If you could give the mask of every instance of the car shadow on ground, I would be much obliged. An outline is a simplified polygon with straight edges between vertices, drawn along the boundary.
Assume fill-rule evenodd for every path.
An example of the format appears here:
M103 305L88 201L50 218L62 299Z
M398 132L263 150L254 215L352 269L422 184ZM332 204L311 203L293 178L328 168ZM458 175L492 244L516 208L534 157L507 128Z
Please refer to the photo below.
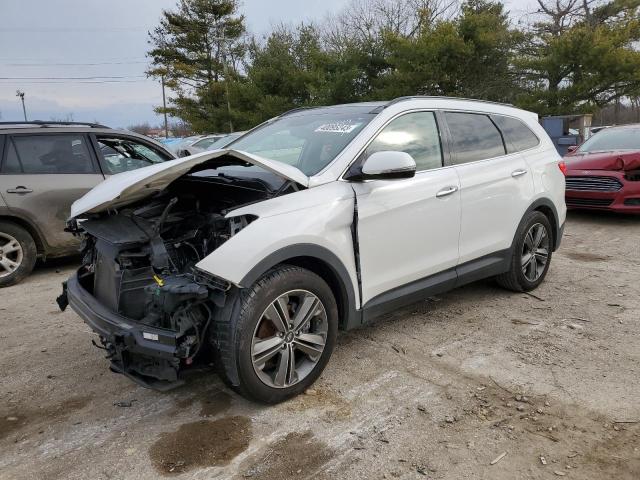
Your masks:
M628 224L636 224L640 223L640 215L634 214L627 214L609 211L587 210L569 210L567 213L567 220L583 223L594 223L598 225L606 226Z

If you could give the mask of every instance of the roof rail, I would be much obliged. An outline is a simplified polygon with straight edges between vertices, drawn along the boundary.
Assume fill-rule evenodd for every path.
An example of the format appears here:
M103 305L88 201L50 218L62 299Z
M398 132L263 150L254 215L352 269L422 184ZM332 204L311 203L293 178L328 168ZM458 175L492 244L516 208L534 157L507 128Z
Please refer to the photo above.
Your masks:
M298 107L284 112L276 117L275 118L281 117L300 111L314 109L320 107L314 106L310 106L306 107Z
M415 95L411 96L406 96L398 97L389 101L388 103L381 107L378 107L378 113L384 109L396 103L409 100L420 99L440 99L453 100L470 101L477 102L486 103L505 106L513 106L512 104L479 99L473 99L461 97L439 96Z
M56 121L48 121L36 120L34 121L14 121L0 122L0 126L19 126L23 125L30 126L38 126L43 128L61 126L84 126L92 128L111 128L102 124L87 122Z

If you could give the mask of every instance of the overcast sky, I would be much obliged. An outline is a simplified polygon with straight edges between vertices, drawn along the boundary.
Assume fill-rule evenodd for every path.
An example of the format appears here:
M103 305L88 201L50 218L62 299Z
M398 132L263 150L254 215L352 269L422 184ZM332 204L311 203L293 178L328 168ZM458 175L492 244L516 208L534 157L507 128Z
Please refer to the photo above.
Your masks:
M163 10L173 8L177 0L0 0L0 113L2 121L22 119L22 111L15 89L24 90L28 119L64 118L71 113L76 121L98 121L114 127L122 127L145 121L156 124L161 122L153 112L153 107L161 103L161 89L158 83L145 78L147 42L147 32L156 26ZM241 9L250 32L264 34L276 23L296 23L303 20L321 20L329 13L345 7L350 0L243 0ZM533 6L534 0L507 0L507 4L516 20ZM99 77L91 80L59 80L60 77ZM105 83L105 77L113 77L110 83Z

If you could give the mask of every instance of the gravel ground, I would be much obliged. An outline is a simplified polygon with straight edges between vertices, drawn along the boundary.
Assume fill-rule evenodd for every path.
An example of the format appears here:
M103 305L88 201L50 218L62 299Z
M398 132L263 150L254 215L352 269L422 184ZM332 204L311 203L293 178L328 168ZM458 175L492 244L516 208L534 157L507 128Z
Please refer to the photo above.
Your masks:
M59 312L53 300L75 264L71 261L41 267L20 285L0 290L0 477L4 479L155 479L166 476L182 479L241 478L264 479L424 478L441 479L549 479L561 476L578 479L640 479L640 321L640 219L591 213L570 213L562 248L555 254L545 283L533 295L509 293L488 282L477 283L411 306L362 329L342 334L326 372L310 392L286 403L270 407L253 404L232 393L211 373L196 374L185 386L165 394L146 390L109 371L101 351L91 346L91 332L72 311Z

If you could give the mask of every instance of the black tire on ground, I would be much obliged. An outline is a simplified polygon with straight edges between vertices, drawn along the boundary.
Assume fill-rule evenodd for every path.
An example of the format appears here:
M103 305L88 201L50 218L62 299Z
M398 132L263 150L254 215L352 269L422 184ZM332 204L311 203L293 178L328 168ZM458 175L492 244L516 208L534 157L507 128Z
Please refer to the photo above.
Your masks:
M553 246L553 231L549 220L546 215L539 211L532 211L527 214L519 226L516 233L509 271L496 277L497 283L504 288L517 292L530 291L538 287L543 281L548 271L551 261ZM526 235L532 227L537 224L541 224L545 229L549 239L548 250L548 257L543 270L539 277L534 281L530 281L523 272L522 258Z
M0 288L16 284L30 274L35 265L37 257L37 249L33 238L24 228L11 222L4 221L0 221L0 250L7 240L7 236L13 237L19 243L22 253L18 267L8 274L5 267L0 268ZM6 256L13 261L17 259L15 253ZM0 253L0 262L6 254Z
M265 403L278 403L301 393L317 380L324 369L334 348L338 329L338 311L336 301L330 288L323 279L311 271L293 265L280 265L270 270L251 287L237 291L228 297L224 308L219 309L212 323L211 338L216 354L216 360L219 372L225 383L246 398ZM300 289L309 291L318 298L324 306L327 320L326 341L322 353L310 373L297 383L285 388L275 388L266 384L258 377L252 362L252 342L256 327L267 307L281 295L287 292Z

